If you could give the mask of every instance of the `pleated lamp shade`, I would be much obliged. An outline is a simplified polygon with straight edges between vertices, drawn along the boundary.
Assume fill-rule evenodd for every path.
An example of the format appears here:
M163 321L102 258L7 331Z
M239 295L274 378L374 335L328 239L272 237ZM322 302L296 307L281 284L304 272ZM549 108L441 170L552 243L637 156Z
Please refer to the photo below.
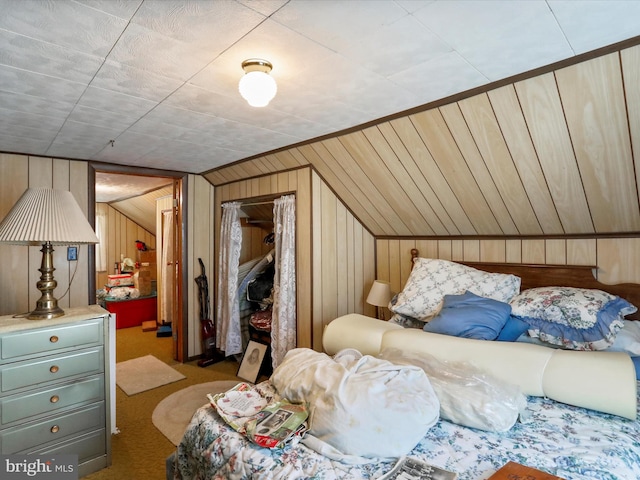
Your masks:
M64 315L64 311L58 306L58 300L52 295L57 285L53 275L53 245L96 244L99 240L76 201L71 192L44 188L33 188L27 190L12 208L0 224L0 243L19 245L42 245L42 261L40 269L41 276L36 285L42 295L36 303L36 309L25 318L33 320L50 319Z
M55 245L96 244L99 240L76 201L72 193L68 191L43 188L30 188L20 198L0 224L0 242L18 245L41 245L48 242Z

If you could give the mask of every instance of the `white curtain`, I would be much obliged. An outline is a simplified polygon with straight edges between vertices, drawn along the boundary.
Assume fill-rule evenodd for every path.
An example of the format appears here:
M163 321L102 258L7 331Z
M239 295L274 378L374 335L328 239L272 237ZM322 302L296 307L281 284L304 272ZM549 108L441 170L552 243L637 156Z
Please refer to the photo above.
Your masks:
M162 242L161 259L162 263L161 274L160 309L160 319L163 324L172 322L173 316L173 287L175 280L175 264L173 256L173 248L174 244L173 237L173 224L174 216L172 210L162 211L162 225L163 229L162 236Z
M297 330L296 325L297 314L296 299L295 230L295 195L289 195L278 198L274 202L275 258L274 297L271 331L272 364L274 369L279 365L288 351L296 347Z
M239 310L239 304L236 300L237 285L239 264L242 242L242 232L239 217L240 202L230 202L222 205L223 210L220 237L220 246L218 280L218 294L216 332L216 347L228 356L242 353L242 341Z

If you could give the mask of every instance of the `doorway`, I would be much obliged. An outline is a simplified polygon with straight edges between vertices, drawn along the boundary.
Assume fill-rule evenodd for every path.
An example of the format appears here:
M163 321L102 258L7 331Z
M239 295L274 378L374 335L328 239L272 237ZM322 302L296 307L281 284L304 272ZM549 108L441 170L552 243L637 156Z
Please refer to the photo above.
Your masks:
M180 362L184 361L182 344L185 337L181 292L183 280L181 267L183 263L181 243L184 228L182 210L183 178L179 175L167 177L166 172L155 172L112 165L93 165L96 213L95 226L102 243L96 246L94 259L96 287L95 291L100 292L100 288L108 283L108 275L114 275L120 263L130 270L132 263L135 273L141 273L139 267L143 264L153 272L152 280L157 328L157 336L172 336L173 359ZM167 210L172 210L171 227L172 240L168 245L162 231ZM170 305L171 313L160 315L165 305ZM171 259L171 269L164 268L167 259ZM151 298L143 298L146 308ZM172 252L165 256L166 245ZM163 277L168 270L172 270L169 277Z

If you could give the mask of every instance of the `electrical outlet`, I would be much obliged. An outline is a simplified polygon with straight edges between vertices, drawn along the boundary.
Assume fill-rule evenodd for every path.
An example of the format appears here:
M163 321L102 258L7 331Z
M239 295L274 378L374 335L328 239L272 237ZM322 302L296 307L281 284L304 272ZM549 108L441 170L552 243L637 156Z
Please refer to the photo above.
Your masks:
M77 261L77 247L73 246L69 246L67 250L67 260L70 261Z

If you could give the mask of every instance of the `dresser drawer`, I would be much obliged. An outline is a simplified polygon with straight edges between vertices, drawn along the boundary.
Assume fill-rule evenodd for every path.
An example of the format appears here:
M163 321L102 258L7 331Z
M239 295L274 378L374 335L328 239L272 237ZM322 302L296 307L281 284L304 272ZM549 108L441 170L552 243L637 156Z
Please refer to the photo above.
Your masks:
M106 449L106 443L105 430L103 429L84 435L79 436L65 442L58 443L42 448L28 450L21 453L32 454L37 454L41 455L48 454L52 455L57 454L77 454L79 464L97 457L104 456Z
M3 394L21 388L31 386L44 386L45 382L58 382L80 375L84 376L104 372L104 352L103 347L99 346L81 351L43 357L36 360L29 360L13 363L0 367L0 388Z
M39 329L31 331L23 331L7 334L0 338L0 357L4 360L36 354L45 354L56 350L73 347L82 347L103 343L103 322L102 318L88 320L74 325L60 326Z
M1 424L5 425L32 417L32 419L73 407L102 400L104 396L104 376L98 375L91 378L61 385L31 393L13 395L0 399L0 416Z
M82 433L100 429L104 430L105 422L105 413L104 402L99 402L83 409L47 418L40 421L29 423L19 427L13 427L0 431L0 453L7 454L36 450L40 446L45 446L68 440L72 440L72 436Z

